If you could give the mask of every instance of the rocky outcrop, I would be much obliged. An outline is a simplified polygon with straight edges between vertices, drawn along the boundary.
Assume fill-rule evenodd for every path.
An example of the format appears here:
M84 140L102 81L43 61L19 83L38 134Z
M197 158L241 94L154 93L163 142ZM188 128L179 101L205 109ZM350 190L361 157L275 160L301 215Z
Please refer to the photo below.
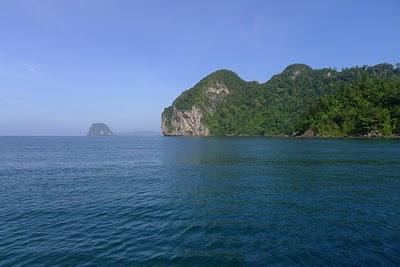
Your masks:
M348 68L344 68L339 71L333 68L314 69L304 64L292 64L266 82L260 83L256 81L245 81L232 71L226 70L218 70L206 76L189 89L184 91L175 99L169 107L165 108L161 116L161 127L164 135L218 135L222 136L243 135L266 136L318 137L338 137L355 136L376 137L400 133L400 125L392 123L399 120L398 105L389 99L396 99L399 87L400 67L389 64ZM352 103L363 103L353 107ZM366 131L366 129L374 129L379 131ZM366 105L371 107L371 110L365 109Z
M292 132L289 136L291 137L306 138L310 138L319 136L312 130L312 129L308 129L305 131L296 131Z
M184 135L201 136L206 136L210 134L209 128L205 126L202 121L203 115L202 111L197 107L193 106L191 110L187 111L179 110L172 106L169 111L162 113L162 129L163 135L171 135L180 136Z
M382 137L382 135L379 131L375 130L372 130L367 133L363 135L363 137L367 137L371 138L376 137Z
M112 136L113 134L113 133L107 125L103 123L93 123L90 128L87 134L87 136Z
M193 88L181 94L181 95L170 107L166 108L162 114L162 119L161 126L163 135L167 135L184 136L188 135L193 136L207 136L211 134L209 128L204 121L204 117L207 115L211 116L217 110L218 106L226 100L227 96L231 93L231 89L223 81L227 76L234 80L241 79L231 72L222 70L212 74L203 80Z
M205 90L204 94L207 99L207 102L211 105L214 110L215 108L215 106L223 100L230 92L226 85L222 83L217 82L215 85L211 86L210 86Z

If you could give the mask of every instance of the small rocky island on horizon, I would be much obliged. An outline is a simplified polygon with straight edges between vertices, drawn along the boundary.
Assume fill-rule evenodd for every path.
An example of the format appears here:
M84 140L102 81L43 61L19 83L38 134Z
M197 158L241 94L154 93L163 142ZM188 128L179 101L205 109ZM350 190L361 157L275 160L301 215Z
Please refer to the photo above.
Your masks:
M400 135L400 64L395 65L383 63L373 66L368 66L345 68L339 71L334 68L314 69L304 64L294 64L289 66L282 72L263 83L252 81L248 82L243 80L235 73L229 70L219 70L210 74L190 89L185 91L173 101L172 105L164 109L161 118L161 126L163 135L184 136L207 136L211 135L222 136L292 136L315 137L379 137L383 136L394 137Z
M113 133L107 125L103 123L93 123L90 128L87 134L87 136L112 136L113 134Z

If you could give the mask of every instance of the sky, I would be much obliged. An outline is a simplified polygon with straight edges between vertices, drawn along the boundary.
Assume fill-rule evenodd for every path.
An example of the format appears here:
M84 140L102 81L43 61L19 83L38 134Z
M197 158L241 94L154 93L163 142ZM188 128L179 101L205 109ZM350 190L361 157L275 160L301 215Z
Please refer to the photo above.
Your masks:
M208 0L196 1L174 0L141 0L0 0L0 135L85 135L91 123L104 122L115 132L146 131L160 131L160 113L183 91L190 88L206 75L218 69L231 69L244 79L264 82L292 63L304 63L314 68L333 67L340 69L344 67L400 62L400 0L325 0L272 1L264 0Z

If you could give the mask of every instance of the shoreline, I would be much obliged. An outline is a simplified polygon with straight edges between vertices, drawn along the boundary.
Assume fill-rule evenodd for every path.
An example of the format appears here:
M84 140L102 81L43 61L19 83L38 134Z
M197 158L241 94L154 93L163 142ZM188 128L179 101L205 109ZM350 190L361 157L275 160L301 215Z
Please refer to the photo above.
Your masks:
M300 136L278 135L167 135L163 134L162 137L261 137L275 139L400 139L400 135L384 136Z

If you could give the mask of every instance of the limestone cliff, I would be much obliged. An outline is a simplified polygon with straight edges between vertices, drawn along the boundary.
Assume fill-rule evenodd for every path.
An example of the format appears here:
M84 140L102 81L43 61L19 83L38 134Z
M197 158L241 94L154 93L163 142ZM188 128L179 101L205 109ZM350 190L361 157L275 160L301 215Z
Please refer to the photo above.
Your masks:
M179 136L186 135L201 136L205 136L209 135L209 129L203 124L202 119L203 115L201 110L194 105L190 111L180 110L176 109L176 107L172 106L172 113L169 118L166 112L162 114L162 130L164 135L174 135Z
M170 135L183 136L187 135L200 136L207 136L211 134L206 122L207 117L211 116L226 99L230 95L232 90L238 86L234 83L236 82L240 83L242 81L237 75L230 71L225 70L221 70L211 74L202 80L194 87L182 93L173 103L170 107L166 108L162 114L161 127L164 135Z

